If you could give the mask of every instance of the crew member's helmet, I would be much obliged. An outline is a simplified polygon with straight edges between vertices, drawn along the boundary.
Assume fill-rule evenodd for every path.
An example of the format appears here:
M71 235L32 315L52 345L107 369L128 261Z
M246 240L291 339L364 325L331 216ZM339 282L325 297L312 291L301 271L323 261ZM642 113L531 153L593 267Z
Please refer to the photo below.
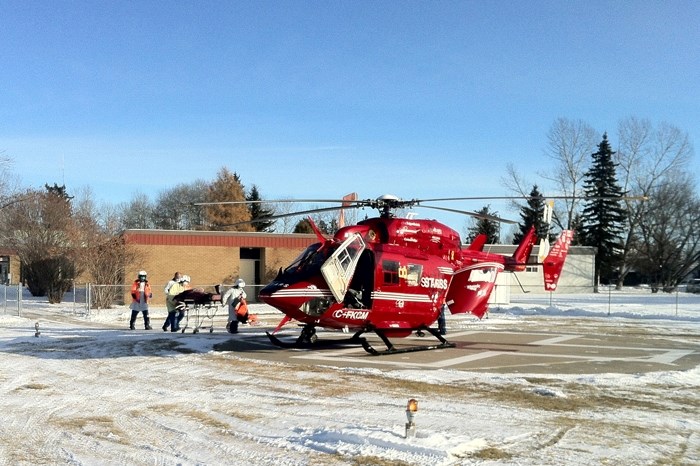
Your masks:
M241 288L245 287L245 281L242 279L240 278L236 280L234 284L234 287Z
M138 272L138 279L141 281L145 281L147 277L147 272L143 270L142 270Z
M191 280L189 275L182 275L180 279L180 283L185 283L185 282L189 283Z

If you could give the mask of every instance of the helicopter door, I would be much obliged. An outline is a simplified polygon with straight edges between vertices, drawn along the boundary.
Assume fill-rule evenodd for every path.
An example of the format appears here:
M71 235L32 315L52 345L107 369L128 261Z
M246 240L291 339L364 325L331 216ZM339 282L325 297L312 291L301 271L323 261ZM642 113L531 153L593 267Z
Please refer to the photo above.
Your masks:
M359 234L354 234L343 242L338 248L325 262L321 268L322 274L337 302L342 302L347 291L362 252L365 248L365 244Z

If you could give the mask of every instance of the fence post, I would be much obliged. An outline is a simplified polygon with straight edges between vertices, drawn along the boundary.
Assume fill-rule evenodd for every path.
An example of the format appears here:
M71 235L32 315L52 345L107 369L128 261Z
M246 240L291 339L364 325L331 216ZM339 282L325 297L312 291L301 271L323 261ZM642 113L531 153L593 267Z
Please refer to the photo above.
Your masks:
M21 307L22 297L22 291L23 291L21 283L17 283L17 316L21 318L21 313L22 305Z

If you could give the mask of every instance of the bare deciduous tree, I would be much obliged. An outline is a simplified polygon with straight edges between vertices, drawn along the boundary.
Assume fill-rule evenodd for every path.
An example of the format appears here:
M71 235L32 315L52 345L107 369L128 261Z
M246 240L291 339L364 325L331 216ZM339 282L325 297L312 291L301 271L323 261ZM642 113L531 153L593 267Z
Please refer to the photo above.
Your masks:
M127 204L123 204L118 207L120 214L120 223L122 229L150 229L154 227L153 216L154 207L146 195L142 193L136 193Z
M137 261L137 251L132 247L125 243L120 233L120 223L117 215L106 213L104 208L97 209L89 194L76 200L74 204L74 211L73 218L78 227L81 246L78 251L76 259L84 272L83 279L100 286L92 287L90 303L92 308L111 308L123 294L120 286L124 281L124 268L126 264Z
M619 146L615 160L618 165L618 172L623 191L632 196L651 196L653 192L663 193L662 185L666 184L675 185L676 180L685 178L681 175L694 154L687 134L676 127L667 123L662 123L655 129L649 120L631 117L620 121L618 126ZM630 200L626 202L627 213L627 230L623 242L622 264L617 286L621 287L632 266L630 258L643 219L649 212L643 201Z
M635 256L633 264L640 272L649 277L654 291L661 289L669 292L692 271L700 267L700 201L695 193L692 180L687 176L677 176L651 190L649 201L644 204L641 216L645 220L639 224L639 233L634 245Z
M571 120L564 118L558 118L553 124L547 134L547 147L544 153L555 162L551 171L541 173L542 177L551 182L557 194L571 197L556 204L564 205L563 213L557 213L555 218L562 229L572 229L582 193L583 181L591 154L595 152L599 136L591 126L580 120Z
M72 285L75 278L81 271L76 256L78 251L80 228L73 222L70 199L65 192L65 187L47 187L47 191L28 191L21 196L21 201L11 205L3 213L2 242L16 251L22 264L23 275L30 291L35 296L48 296L50 303L60 303L63 295Z
M205 222L205 210L200 206L192 205L197 202L204 202L207 198L207 192L209 188L209 184L202 180L197 180L192 183L180 184L173 188L162 192L158 197L153 210L153 219L154 227L158 229L177 230L193 230L202 229Z

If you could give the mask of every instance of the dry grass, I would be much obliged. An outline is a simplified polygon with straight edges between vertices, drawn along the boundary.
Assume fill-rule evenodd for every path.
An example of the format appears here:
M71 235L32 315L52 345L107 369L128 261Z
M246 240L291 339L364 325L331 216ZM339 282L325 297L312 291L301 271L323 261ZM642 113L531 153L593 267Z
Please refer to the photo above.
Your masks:
M78 431L80 434L124 445L129 444L126 433L117 426L112 418L107 416L88 416L84 417L59 418L53 422L64 430L69 430Z
M469 454L468 457L484 460L496 461L497 460L510 460L513 456L513 455L501 449L494 447L488 447Z
M174 415L180 417L188 418L204 426L220 430L227 430L231 428L230 424L220 420L203 410L191 408L189 409L177 404L164 404L148 407L151 411L156 412L170 416ZM257 420L259 416L252 415L248 412L243 412L236 409L226 409L221 411L221 414L249 422Z
M353 466L411 466L411 463L407 463L402 461L394 460L389 460L376 457L372 456L357 456L359 457L346 458L342 458L345 460L350 462Z

